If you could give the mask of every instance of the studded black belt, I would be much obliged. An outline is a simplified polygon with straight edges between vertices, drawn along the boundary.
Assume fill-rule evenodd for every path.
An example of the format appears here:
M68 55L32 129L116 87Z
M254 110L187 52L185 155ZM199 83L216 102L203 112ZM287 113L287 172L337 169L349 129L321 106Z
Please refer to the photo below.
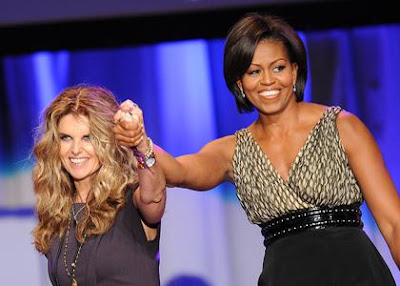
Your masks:
M312 229L321 229L331 227L339 227L346 226L362 228L363 224L361 220L361 212L358 205L340 205L342 206L330 207L315 207L291 213L271 220L266 223L258 225L261 227L261 232L264 237L264 246L270 245L273 242L282 237L293 233L297 233L301 231Z

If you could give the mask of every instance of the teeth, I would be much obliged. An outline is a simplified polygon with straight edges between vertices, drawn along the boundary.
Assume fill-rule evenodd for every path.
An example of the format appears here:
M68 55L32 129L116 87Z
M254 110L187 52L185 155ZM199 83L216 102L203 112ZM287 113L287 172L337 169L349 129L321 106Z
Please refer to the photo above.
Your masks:
M71 163L76 164L82 164L88 159L82 158L70 158Z
M271 91L266 91L260 92L260 95L263 96L274 96L278 94L279 92L279 90L269 90Z

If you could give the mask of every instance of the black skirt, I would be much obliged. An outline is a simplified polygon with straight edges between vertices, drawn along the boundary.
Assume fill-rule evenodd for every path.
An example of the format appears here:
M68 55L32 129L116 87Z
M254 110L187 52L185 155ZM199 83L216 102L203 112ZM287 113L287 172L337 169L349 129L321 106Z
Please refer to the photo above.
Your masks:
M262 272L259 278L258 285L263 286L334 286L397 286L387 265L376 248L363 230L355 227L336 227L316 230L309 230L281 238L274 242L266 248Z

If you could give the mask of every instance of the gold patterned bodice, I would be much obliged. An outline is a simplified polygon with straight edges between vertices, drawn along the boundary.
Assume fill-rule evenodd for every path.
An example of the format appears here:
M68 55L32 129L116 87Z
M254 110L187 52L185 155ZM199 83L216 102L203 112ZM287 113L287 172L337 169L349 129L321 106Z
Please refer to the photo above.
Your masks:
M357 203L361 205L363 201L362 193L355 177L349 165L347 156L340 139L336 124L336 116L341 111L341 107L329 107L310 132L307 139L297 155L289 171L288 179L284 181L246 127L236 132L236 145L233 158L234 181L238 198L250 221L256 224L264 223L272 219L294 211L317 206L327 206L331 207L340 205Z

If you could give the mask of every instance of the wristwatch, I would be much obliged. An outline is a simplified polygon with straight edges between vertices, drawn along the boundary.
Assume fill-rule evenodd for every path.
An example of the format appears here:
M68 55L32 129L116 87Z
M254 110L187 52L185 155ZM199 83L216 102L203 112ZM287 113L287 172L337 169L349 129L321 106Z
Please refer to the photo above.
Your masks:
M148 168L152 167L156 162L156 160L154 152L152 152L149 156L145 156L145 164L147 167Z
M145 156L141 155L142 156L135 155L137 162L137 166L139 169L143 169L153 167L156 162L156 160L154 152L153 152L149 154L147 154L147 152Z

